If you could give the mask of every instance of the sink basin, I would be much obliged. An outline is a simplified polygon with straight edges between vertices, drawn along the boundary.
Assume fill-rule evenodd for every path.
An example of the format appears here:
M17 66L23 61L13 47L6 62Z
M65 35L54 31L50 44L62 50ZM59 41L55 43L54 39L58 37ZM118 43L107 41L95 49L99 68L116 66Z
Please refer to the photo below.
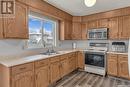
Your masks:
M47 52L43 53L40 54L44 55L54 55L59 54L59 52L49 53L50 52Z
M46 55L51 55L64 54L70 52L68 51L56 51L54 52L49 52L51 53L47 52L41 53L39 54Z

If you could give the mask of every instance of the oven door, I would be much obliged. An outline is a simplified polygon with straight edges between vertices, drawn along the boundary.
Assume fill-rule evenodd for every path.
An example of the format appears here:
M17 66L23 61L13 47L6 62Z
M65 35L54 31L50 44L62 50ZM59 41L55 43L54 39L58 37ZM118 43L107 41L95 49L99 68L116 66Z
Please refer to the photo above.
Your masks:
M88 65L99 67L105 68L105 64L106 54L105 53L93 52L85 52L85 64Z

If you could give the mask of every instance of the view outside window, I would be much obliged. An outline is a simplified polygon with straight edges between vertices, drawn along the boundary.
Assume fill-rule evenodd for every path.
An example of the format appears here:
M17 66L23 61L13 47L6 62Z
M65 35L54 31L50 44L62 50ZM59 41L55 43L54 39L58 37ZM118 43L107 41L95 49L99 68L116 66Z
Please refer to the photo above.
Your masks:
M28 48L39 48L48 47L55 46L55 35L56 31L55 33L56 29L56 23L55 21L39 18L33 16L29 16L29 35Z

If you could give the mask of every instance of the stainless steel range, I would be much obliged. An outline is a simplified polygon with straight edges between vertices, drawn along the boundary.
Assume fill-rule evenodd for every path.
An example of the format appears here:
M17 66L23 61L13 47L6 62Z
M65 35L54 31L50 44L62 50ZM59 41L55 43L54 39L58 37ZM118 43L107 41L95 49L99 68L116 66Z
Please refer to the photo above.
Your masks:
M106 43L90 43L89 46L89 48L85 50L84 49L85 59L85 71L92 73L99 74L105 76L106 72L106 53L108 48L107 47L108 44Z

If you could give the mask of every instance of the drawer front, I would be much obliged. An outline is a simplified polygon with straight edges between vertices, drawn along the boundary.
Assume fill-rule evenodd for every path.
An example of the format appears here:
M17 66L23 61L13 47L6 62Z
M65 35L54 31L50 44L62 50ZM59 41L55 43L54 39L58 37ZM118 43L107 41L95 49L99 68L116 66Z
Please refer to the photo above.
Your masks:
M44 59L46 60L42 60L35 62L35 66L36 68L44 66L49 64L49 59Z
M24 72L31 70L33 70L34 66L34 64L32 63L27 63L29 64L25 64L12 67L12 75L18 74Z
M61 56L60 55L60 60L64 60L68 58L68 55L66 54Z
M128 60L128 55L118 55L119 59L122 60Z
M60 57L58 56L56 57L54 57L50 58L50 62L52 63L60 61Z
M107 58L108 56L108 59L116 59L118 56L115 54L108 54Z

